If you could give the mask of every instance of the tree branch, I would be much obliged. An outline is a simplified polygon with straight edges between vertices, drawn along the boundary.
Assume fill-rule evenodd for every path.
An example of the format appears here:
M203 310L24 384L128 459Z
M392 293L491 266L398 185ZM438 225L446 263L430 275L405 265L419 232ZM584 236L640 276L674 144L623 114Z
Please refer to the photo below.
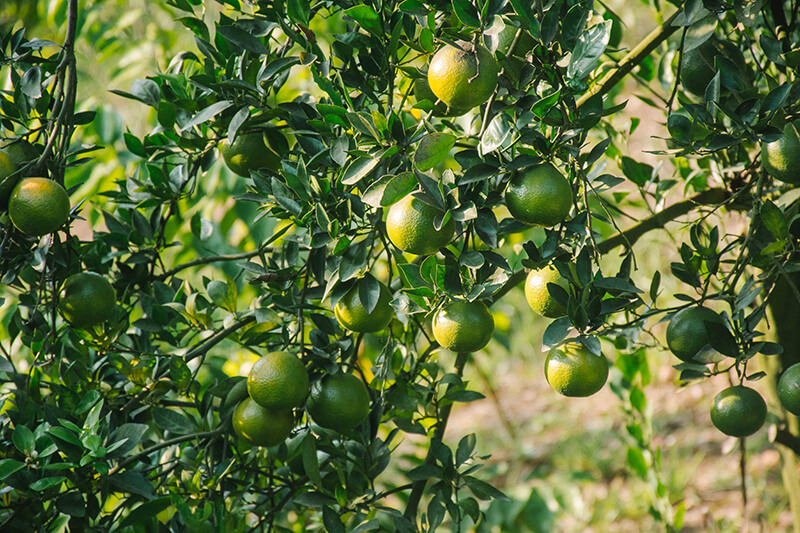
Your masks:
M405 518L410 520L416 516L418 507L426 485L428 480L423 479L413 482L412 489L404 514ZM433 436L431 440L437 439L442 442L452 408L453 403L449 403L441 409L441 414L435 428ZM469 354L465 352L459 352L456 359L455 368L457 375L461 378ZM424 464L432 464L436 459L430 446ZM448 387L448 392L455 386L451 383Z
M680 28L672 24L681 10L679 10L660 26L654 30L624 57L619 62L616 66L609 71L585 93L576 101L576 107L580 107L594 96L606 94L610 90L639 64L657 47Z

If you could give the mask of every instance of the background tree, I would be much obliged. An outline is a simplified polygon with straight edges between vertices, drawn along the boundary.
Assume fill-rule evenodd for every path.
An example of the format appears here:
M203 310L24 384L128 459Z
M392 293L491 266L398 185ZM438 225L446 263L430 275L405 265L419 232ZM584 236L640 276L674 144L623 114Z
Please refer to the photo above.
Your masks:
M796 192L800 140L795 127L797 11L795 4L689 2L643 9L655 29L636 43L617 12L599 3L563 1L532 5L514 0L261 2L172 0L160 4L68 0L3 7L10 18L0 37L2 77L0 170L2 295L0 351L3 388L2 524L4 529L157 529L388 531L479 530L547 531L555 518L543 492L515 502L492 485L474 434L452 442L444 437L454 404L482 398L463 377L472 364L490 396L498 400L477 354L503 352L507 327L489 309L521 297L524 280L531 307L551 320L536 343L552 349L543 364L549 385L566 396L586 396L609 382L624 411L626 469L649 487L644 505L658 529L682 530L686 505L666 479L646 391L655 370L652 352L666 340L681 386L728 375L732 389L705 399L711 423L741 441L742 523L748 523L745 437L760 429L767 411L744 424L736 411L761 414L759 387L770 397L769 432L779 451L796 530L800 531L796 452L800 452L797 419L777 401L780 372L799 361L793 339L798 318ZM48 191L63 183L71 199L70 221L52 233L35 225L58 211L23 201L23 186L43 177ZM669 226L680 258L667 266L656 253L633 254L656 230L684 216L686 231ZM627 150L641 128L661 120L670 138L654 143L646 159ZM143 38L136 9L169 12L182 26L180 32L156 28ZM121 114L99 103L108 97L92 66L106 64L112 93L134 103ZM780 398L793 410L791 384L784 381ZM127 68L125 52L149 58ZM120 23L106 12L133 7Z

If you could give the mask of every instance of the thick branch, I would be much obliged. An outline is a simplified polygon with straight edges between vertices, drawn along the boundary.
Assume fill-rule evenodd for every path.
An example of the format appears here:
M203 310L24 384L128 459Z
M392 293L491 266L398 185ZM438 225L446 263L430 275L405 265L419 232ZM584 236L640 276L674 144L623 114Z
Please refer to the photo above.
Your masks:
M605 94L609 91L648 56L657 47L676 31L680 28L673 25L674 20L681 11L678 11L660 26L654 30L624 57L620 61L616 66L609 71L588 91L579 98L576 103L577 108L581 106L594 96Z
M418 507L426 485L428 480L422 480L414 481L404 515L409 520L416 516ZM443 439L453 404L449 403L442 408L439 420L436 425L432 439L442 441ZM455 369L458 376L461 377L468 358L468 352L461 352L456 355ZM424 464L432 464L435 460L432 449L433 448L429 448ZM447 387L449 392L454 385L452 384Z
M778 443L788 448L793 451L796 455L800 455L800 437L791 433L785 429L778 429L775 436L774 442Z

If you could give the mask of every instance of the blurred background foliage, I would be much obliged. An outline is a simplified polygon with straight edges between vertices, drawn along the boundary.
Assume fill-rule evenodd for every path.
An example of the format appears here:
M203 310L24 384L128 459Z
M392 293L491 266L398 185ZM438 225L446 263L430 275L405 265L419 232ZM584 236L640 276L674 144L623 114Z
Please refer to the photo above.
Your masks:
M519 288L492 309L498 329L489 348L474 355L465 376L487 399L456 408L446 439L453 443L468 433L477 433L478 453L490 455L487 471L510 500L492 502L486 516L497 531L519 532L652 531L664 496L671 498L686 532L743 531L735 441L718 433L710 424L707 408L713 393L726 385L724 375L679 390L669 356L662 345L664 324L655 325L647 350L630 350L624 345L603 347L617 364L611 375L612 385L587 402L559 397L544 382L540 346L546 320L530 312ZM103 194L136 171L139 160L127 150L122 134L128 131L140 136L157 127L155 110L109 92L113 89L127 91L133 81L167 69L170 61L181 50L197 50L194 40L178 19L182 14L156 0L88 0L81 2L81 38L76 51L79 71L79 110L96 110L95 122L79 130L77 142L102 145L92 164L69 168L65 183L75 198L91 198L81 212L87 223L75 225L77 234L90 239L91 228L102 227ZM248 252L274 232L276 223L265 218L250 226L241 222L255 218L256 204L232 200L246 191L245 182L217 163L198 181L199 193L181 210L185 217L169 230L168 241L177 240L184 245L170 250L172 262L186 262L197 255ZM674 52L663 56L664 65L648 59L615 95L618 102L628 100L628 106L594 135L594 143L611 133L615 139L604 171L618 173L619 156L629 156L658 167L677 166L669 170L684 177L697 173L697 160L660 158L649 152L665 148L657 137L668 137L662 111L654 112L646 99L632 95L648 85L661 83L668 90ZM764 431L752 440L749 481L754 498L747 521L754 531L787 531L791 518L778 471L779 460ZM63 0L6 0L0 4L0 28L27 26L30 36L62 42L67 2ZM648 279L677 255L676 245L689 234L675 225L672 234L660 231L649 235L637 254L640 279ZM610 1L607 8L624 23L619 49L636 44L658 21L650 4ZM233 343L224 343L207 360L212 373L245 376L256 356ZM185 273L190 282L200 286L203 276L240 279L238 298L245 308L256 292L243 283L234 262ZM619 208L635 219L647 215L646 202L629 188L613 194ZM314 87L306 68L296 66L280 97L287 100ZM520 243L530 239L541 243L543 231L534 228L507 240L503 252L513 266L519 265ZM394 470L414 463L402 455L422 457L426 440L410 437L402 444ZM314 18L316 34L342 31L340 18ZM662 289L666 304L679 287L679 281L664 275ZM204 19L211 22L228 7L207 1ZM736 214L716 215L718 223L732 229L743 223ZM625 427L641 427L647 442L632 444ZM610 253L602 259L603 271L615 272L621 259ZM647 391L637 409L630 410L632 389ZM641 463L658 464L661 479L654 479L652 467L634 468ZM381 348L368 344L364 359L374 356ZM601 223L597 229L609 236L614 229ZM191 225L202 227L202 241ZM5 334L8 324L0 324L0 337ZM453 363L442 353L442 366ZM678 187L670 198L683 197Z

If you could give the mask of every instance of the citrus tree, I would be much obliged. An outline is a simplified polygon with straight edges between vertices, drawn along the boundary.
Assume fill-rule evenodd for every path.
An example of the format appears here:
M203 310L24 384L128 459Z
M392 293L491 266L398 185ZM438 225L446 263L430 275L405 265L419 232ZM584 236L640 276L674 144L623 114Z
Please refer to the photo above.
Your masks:
M192 40L129 87L113 87L113 93L134 102L151 126L103 136L103 111L82 103L76 48L89 32L84 16L101 10L103 2L54 1L64 25L61 42L38 38L17 22L0 33L0 125L0 218L2 434L0 530L130 530L407 531L515 529L485 513L505 495L482 478L474 434L450 443L443 437L453 405L481 398L462 378L471 353L493 346L493 304L523 285L531 309L550 322L543 335L546 381L562 396L586 397L609 385L626 407L629 469L650 483L650 512L663 530L681 530L683 507L661 481L659 451L652 443L644 390L651 377L645 352L663 338L683 385L727 373L732 384L708 402L712 422L722 433L743 439L764 427L768 406L751 383L765 377L779 401L770 414L799 531L800 491L793 466L799 447L800 377L798 342L797 194L791 186L800 182L800 135L797 128L798 7L792 3L690 1L649 6L653 29L637 44L614 11L601 3L567 0L533 3L516 0L260 0L163 0ZM652 231L688 214L686 232L673 228L680 258L646 279L638 275L634 245ZM631 158L625 146L643 120L665 122L669 137L652 143L657 164ZM648 112L623 125L614 119L625 114L624 87L632 88ZM112 182L86 187L89 177L110 167L124 172ZM403 440L425 443L421 456L396 457ZM238 376L227 362L249 356L253 366ZM667 276L683 287L673 298L660 289ZM760 354L770 356L763 372L751 362ZM653 326L668 320L665 337ZM735 232L721 223L738 219Z

